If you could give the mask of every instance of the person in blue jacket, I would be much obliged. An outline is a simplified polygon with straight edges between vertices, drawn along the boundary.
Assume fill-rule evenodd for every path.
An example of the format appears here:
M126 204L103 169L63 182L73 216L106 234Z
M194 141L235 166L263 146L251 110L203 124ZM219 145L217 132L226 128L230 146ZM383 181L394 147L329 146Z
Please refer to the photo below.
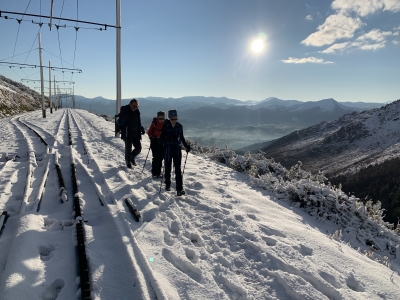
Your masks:
M183 127L178 121L177 109L173 109L168 111L168 119L164 121L164 124L161 135L161 141L163 142L165 149L164 166L165 164L165 178L166 190L169 191L171 190L171 174L172 160L174 164L177 195L180 196L185 195L185 191L183 189L183 182L181 169L182 153L182 144L185 148L188 153L190 150L190 145L188 145L184 137L183 132Z

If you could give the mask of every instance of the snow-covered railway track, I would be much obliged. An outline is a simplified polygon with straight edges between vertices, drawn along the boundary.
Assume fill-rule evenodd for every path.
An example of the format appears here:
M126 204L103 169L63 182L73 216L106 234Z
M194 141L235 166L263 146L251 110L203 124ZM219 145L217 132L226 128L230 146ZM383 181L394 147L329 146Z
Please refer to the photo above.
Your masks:
M2 233L0 244L0 291L1 299L26 299L31 298L50 299L42 295L52 294L56 296L63 288L68 295L65 299L72 299L71 295L76 294L76 286L64 288L64 279L54 279L52 271L61 267L57 261L50 261L56 247L48 241L57 240L62 236L67 241L68 230L55 234L60 230L72 225L71 220L65 220L70 213L66 212L60 221L45 216L52 210L59 210L61 202L59 197L57 185L54 179L56 176L55 169L50 167L54 164L55 156L48 153L48 144L42 135L43 131L39 133L36 127L27 125L22 121L11 118L9 124L20 150L18 155L14 155L12 160L5 161L1 173L0 210L4 207L7 211L9 217ZM28 290L15 288L15 274L20 274L31 288ZM28 258L33 264L27 264ZM40 207L44 207L44 213ZM64 214L60 210L59 215ZM42 203L45 197L46 201Z
M44 144L48 147L51 148L54 143L54 136L50 133L44 129L37 125L27 120L27 116L26 115L19 117L19 121L35 133L42 142ZM49 149L49 152L51 152L51 149ZM60 122L58 123L61 123L61 119Z
M126 299L134 299L138 297L142 299L155 299L155 294L149 280L146 269L143 265L143 256L134 248L135 240L125 219L125 215L121 210L103 175L79 126L74 118L74 112L68 112L69 133L71 148L71 168L76 180L74 187L74 200L77 210L75 214L82 222L81 236L85 236L86 249L83 249L88 265L87 269L91 280L90 293L91 297L98 299L115 299L116 294L125 295ZM107 291L105 287L107 281L119 282L119 286ZM83 254L79 256L84 262ZM89 283L82 283L87 287Z
M10 121L15 123L13 124L21 133L28 149L27 154L29 161L27 165L27 170L26 179L23 198L20 206L20 210L27 210L38 209L40 200L42 196L48 173L50 157L48 155L48 145L38 133L30 128L18 119ZM24 160L22 156L20 160Z

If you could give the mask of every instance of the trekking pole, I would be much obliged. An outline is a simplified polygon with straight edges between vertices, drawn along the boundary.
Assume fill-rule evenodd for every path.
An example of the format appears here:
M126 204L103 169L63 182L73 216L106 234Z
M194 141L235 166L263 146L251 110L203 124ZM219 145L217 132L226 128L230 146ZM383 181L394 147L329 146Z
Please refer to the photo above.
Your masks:
M183 170L182 175L183 176L186 164L187 159L189 152L187 152L187 155L185 161Z
M163 169L161 179L160 185L159 194L161 193L162 184L164 175L165 164L165 160L163 164Z
M144 170L148 157L149 153L151 148L149 146L149 150L147 154L143 168L141 174L143 174Z

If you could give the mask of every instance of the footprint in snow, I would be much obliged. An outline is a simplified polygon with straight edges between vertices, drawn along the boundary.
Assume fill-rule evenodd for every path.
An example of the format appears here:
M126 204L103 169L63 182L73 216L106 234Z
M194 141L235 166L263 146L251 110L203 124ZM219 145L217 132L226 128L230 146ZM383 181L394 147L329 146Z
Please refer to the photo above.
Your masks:
M364 285L352 274L351 273L347 279L346 278L346 283L349 288L356 292L364 292L365 290Z
M222 202L220 203L221 207L228 209L232 209L234 207L230 204L228 203L224 203Z
M174 239L174 238L168 231L164 231L164 242L169 246L173 246L175 242Z
M201 247L205 245L205 243L202 237L197 233L195 233L186 231L183 233L183 237L184 236L192 242L194 246Z
M40 258L42 261L46 261L50 260L53 256L54 255L53 252L55 249L56 248L52 245L51 245L47 247L45 246L40 246L39 249Z
M268 237L264 236L260 237L265 241L267 245L271 247L276 245L277 241L275 239Z
M311 256L313 254L313 250L310 248L301 244L298 246L292 246L295 250L299 251L303 256Z
M185 274L195 281L200 283L201 282L203 277L201 269L198 268L191 263L191 261L182 259L182 258L176 255L170 250L166 248L164 248L162 254L165 259L172 265Z
M330 284L336 288L338 289L341 288L341 284L337 282L334 276L330 274L320 270L319 275Z
M182 228L180 224L176 221L172 221L168 227L169 230L171 234L178 235Z
M245 221L245 218L241 215L234 215L235 219L239 221L243 221L241 222Z
M193 184L193 188L197 190L205 189L204 188L203 184L199 183L201 182L196 182Z
M186 256L191 262L196 263L197 263L199 259L199 255L194 250L189 248L185 248L185 252Z
M265 234L269 236L271 236L272 235L281 237L286 238L286 235L277 230L274 229L269 227L262 224L260 224L259 227L260 230Z
M62 279L56 279L50 286L46 288L41 297L42 300L53 300L57 299L58 295L64 287L65 283Z
M254 221L259 221L259 220L256 215L252 214L247 214L247 216L251 219L256 220Z

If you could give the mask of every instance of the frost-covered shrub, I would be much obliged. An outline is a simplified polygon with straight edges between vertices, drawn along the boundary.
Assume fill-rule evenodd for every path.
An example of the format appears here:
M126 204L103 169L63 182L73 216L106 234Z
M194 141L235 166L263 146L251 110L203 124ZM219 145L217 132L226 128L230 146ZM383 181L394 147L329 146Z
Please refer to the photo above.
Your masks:
M388 257L395 259L400 263L400 227L393 229L393 225L383 221L384 212L379 201L375 204L370 200L364 202L353 195L347 195L341 190L341 186L337 187L326 184L327 178L320 172L313 174L302 169L302 163L299 162L288 170L274 160L265 157L265 153L261 152L255 154L247 153L243 156L230 149L221 149L214 147L204 147L194 143L190 143L195 154L207 156L214 160L225 164L235 170L250 175L250 181L252 185L272 192L276 194L276 198L292 202L295 207L301 208L320 221L333 221L339 228L340 235L334 235L335 239L340 239L349 243L354 247L358 248L357 242L364 246L363 252L370 258L389 266Z

